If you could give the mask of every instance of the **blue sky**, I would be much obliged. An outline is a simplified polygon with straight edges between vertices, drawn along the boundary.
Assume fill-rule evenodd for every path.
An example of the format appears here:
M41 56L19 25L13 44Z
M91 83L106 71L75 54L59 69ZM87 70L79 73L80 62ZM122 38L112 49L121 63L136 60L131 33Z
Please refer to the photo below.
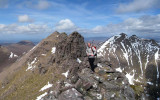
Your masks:
M74 31L77 31L86 37L93 37L100 36L109 37L113 35L122 33L123 32L129 35L135 34L141 37L149 37L153 38L156 37L160 37L160 0L0 0L0 41L11 41L16 40L14 41L25 40L38 40L42 39L46 37L50 34L55 31L64 32L70 33Z

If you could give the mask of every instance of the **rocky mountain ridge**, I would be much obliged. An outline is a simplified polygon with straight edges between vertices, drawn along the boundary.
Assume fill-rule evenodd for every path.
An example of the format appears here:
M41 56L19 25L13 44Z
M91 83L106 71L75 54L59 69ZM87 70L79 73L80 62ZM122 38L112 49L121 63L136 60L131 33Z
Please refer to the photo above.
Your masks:
M0 82L0 99L21 99L26 100L30 99L43 100L103 100L107 99L122 100L126 99L127 100L135 100L135 97L133 89L130 86L127 79L124 74L119 72L115 70L110 66L111 64L102 58L97 59L98 66L95 69L95 73L92 72L89 65L88 59L86 55L86 47L84 42L84 38L77 32L74 32L68 36L68 34L55 32L43 40L31 50L22 57L19 61L12 65L12 69L8 69L8 71L2 73L0 76L1 77L7 76ZM8 72L9 70L10 74Z

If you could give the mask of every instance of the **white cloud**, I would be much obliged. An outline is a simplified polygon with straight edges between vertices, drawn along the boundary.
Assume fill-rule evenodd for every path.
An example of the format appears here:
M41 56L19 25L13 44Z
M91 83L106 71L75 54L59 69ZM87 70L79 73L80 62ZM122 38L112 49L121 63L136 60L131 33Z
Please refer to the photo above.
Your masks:
M42 10L49 8L50 6L49 2L44 0L40 0L36 6L35 4L35 8Z
M21 23L29 22L33 22L33 19L29 18L29 16L27 15L21 15L19 16L18 17L18 22L23 22Z
M160 13L159 15L151 16L143 16L139 18L129 18L120 23L116 24L108 24L105 26L103 26L99 25L91 29L83 28L81 28L77 26L69 19L65 19L58 22L55 26L55 30L62 32L62 31L66 32L70 32L77 31L85 35L86 34L90 35L91 36L95 36L112 35L119 34L123 32L127 34L131 34L144 35L149 35L153 34L157 36L159 36L160 30Z
M41 25L33 24L24 25L12 24L7 25L3 24L0 24L0 33L3 34L34 34L49 33L47 34L54 32L52 31L56 31L56 30L60 32L69 32L67 33L72 32L78 30L78 27L69 19L63 19L65 20L60 20L56 25L55 23L55 27L54 30L52 26L51 28L50 25L45 24ZM26 22L29 20L25 20L29 18L27 18L23 17L25 18L20 18L22 19L18 21L22 22Z
M64 20L60 20L55 26L55 30L60 31L73 31L77 30L77 26L69 19L62 19Z
M29 1L25 1L18 5L18 6L22 8L25 7L33 9L43 10L47 9L51 6L51 2L50 2L47 0L31 0Z
M159 35L160 31L160 13L159 15L153 16L143 16L139 18L129 18L122 22L117 24L109 24L105 26L98 26L94 28L91 30L93 34L94 33L99 33L104 34L102 33L118 34L122 32L134 34L154 34Z
M3 34L38 34L49 33L53 32L50 30L52 29L47 26L49 25L38 25L34 24L22 25L21 26L16 24L12 24L8 25L0 24L0 33Z
M113 35L118 34L123 32L127 34L147 35L155 34L153 35L155 36L160 36L160 13L159 15L145 16L143 16L139 18L129 18L120 23L116 24L108 24L105 26L100 25L95 27L91 29L83 28L81 28L77 26L69 19L65 19L61 20L57 23L53 29L47 25L38 25L34 24L22 25L21 26L16 24L12 24L8 25L0 24L0 33L5 34L30 34L47 33L51 33L54 31L65 32L69 33L74 31L78 31L80 33L84 35L86 34L90 36L96 36Z
M0 8L8 8L9 4L8 6L8 0L0 0Z
M86 34L90 35L91 36L95 36L112 35L119 34L123 32L127 34L131 34L144 35L150 35L152 34L159 35L160 31L160 13L159 15L151 16L143 16L139 18L129 18L120 23L116 24L108 24L105 26L103 26L99 25L91 29L89 29L81 28L77 26L69 19L65 19L58 22L55 27L55 30L62 32L62 31L66 32L70 32L77 31L85 35Z
M159 6L160 2L159 0L133 0L133 2L126 4L127 3L123 4L120 4L118 8L116 9L118 13L122 13L137 12L144 11L145 10Z

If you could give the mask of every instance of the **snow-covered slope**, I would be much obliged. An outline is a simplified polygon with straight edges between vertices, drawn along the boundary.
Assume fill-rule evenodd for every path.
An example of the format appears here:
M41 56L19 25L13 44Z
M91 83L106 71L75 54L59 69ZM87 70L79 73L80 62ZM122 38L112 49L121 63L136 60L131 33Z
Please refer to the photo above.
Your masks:
M118 71L125 73L126 76L131 84L133 85L138 82L141 83L143 83L149 85L154 85L159 86L160 82L159 80L160 64L160 48L158 44L153 40L144 39L138 38L138 37L134 35L130 37L129 38L126 34L122 33L123 34L117 35L112 37L103 44L98 50L98 56L102 56L106 58L105 59L111 62L112 62L113 65L119 65L115 69Z

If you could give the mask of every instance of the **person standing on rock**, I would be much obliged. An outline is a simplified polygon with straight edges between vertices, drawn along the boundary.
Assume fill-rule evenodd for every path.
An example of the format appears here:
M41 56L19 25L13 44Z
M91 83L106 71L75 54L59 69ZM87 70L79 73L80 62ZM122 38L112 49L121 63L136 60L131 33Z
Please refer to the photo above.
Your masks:
M95 59L97 52L96 53L96 48L95 47L90 44L92 43L87 43L87 47L86 51L88 58L91 68L92 71L94 72L95 65L94 64Z

